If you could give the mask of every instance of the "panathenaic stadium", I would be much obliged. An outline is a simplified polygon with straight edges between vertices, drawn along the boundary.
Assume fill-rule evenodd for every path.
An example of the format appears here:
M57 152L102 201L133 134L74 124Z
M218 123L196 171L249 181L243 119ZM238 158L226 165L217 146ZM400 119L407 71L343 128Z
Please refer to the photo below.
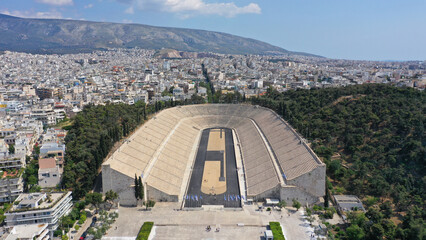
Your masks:
M145 200L180 202L182 207L200 207L204 205L223 205L227 207L240 207L248 201L258 201L268 198L284 200L288 202L295 199L304 204L311 204L319 201L325 194L325 185L326 167L293 128L274 112L266 108L249 105L227 104L205 104L197 105L179 106L163 110L154 116L142 126L116 151L102 164L102 188L104 193L111 189L119 194L120 204L130 206L137 204L134 192L134 178L141 175L145 191Z

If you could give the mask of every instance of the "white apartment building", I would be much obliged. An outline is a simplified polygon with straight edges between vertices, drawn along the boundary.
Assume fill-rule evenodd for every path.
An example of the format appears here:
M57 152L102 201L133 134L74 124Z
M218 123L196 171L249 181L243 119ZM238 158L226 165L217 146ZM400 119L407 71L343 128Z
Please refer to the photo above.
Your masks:
M57 192L55 193L36 193L22 194L14 201L19 203L13 206L5 215L6 217L5 221L7 226L25 225L34 224L48 224L49 233L52 238L53 233L57 228L61 217L68 214L71 210L72 206L72 192Z
M48 224L32 224L30 225L21 225L13 226L10 230L10 232L6 235L5 240L49 240L50 238L49 233Z
M0 139L0 203L7 202L13 202L23 191L23 180L22 176L23 172L23 169L26 165L25 158L25 154L9 154L7 145L4 143L3 139Z
M44 124L42 125L52 125L56 124L56 114L53 109L54 108L48 107L43 107L45 108L37 109L33 109L31 113L31 116L35 119L40 121Z
M1 174L0 179L0 203L11 202L13 202L19 195L23 193L23 183L22 172L20 171L16 172L16 176L10 176L1 171L0 174Z

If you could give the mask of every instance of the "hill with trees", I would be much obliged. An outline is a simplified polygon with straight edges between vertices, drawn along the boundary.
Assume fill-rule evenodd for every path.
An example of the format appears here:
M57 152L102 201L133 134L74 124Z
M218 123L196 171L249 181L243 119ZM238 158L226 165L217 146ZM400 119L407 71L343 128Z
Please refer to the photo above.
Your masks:
M426 93L410 88L399 88L387 85L368 84L337 88L302 90L292 90L282 93L270 88L264 96L251 99L252 104L258 104L272 109L281 115L311 143L311 147L327 165L327 188L330 194L353 194L359 196L369 208L365 214L361 213L350 215L352 224L345 234L343 230L334 237L342 239L426 239L425 209L426 197L426 182L425 125Z

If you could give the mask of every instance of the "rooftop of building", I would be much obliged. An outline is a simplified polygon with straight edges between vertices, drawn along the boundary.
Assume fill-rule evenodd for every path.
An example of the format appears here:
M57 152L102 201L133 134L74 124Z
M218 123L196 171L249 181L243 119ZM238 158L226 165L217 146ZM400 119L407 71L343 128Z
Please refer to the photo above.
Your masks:
M39 169L44 169L55 168L56 166L56 159L54 158L43 158L39 159Z
M21 176L23 174L24 170L24 169L20 168L22 169L15 169L7 171L0 170L0 179L9 178L9 179L13 178L17 178Z
M14 205L12 207L9 212L13 213L14 212L19 212L35 210L39 210L51 208L55 206L60 200L71 194L71 192L63 192L43 193L24 193L20 195L15 201Z
M334 197L337 203L361 203L360 199L356 196L352 195L334 195Z
M336 201L338 207L342 209L344 211L351 211L358 210L365 211L365 210L360 199L356 196L352 195L335 195L333 196Z
M47 223L43 224L32 224L26 225L28 224L22 225L17 225L12 228L11 233L4 239L6 240L19 239L32 239L34 238L42 233L47 229L48 225Z

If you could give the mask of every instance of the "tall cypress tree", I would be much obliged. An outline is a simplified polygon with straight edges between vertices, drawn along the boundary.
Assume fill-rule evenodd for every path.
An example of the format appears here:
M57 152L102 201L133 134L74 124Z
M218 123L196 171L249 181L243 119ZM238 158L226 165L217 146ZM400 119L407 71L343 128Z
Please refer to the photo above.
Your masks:
M139 183L136 175L135 173L135 178L134 182L135 186L134 187L135 193L135 197L138 201L140 195L139 190L140 192Z
M144 198L144 187L142 183L141 177L139 176L138 182L139 194L139 199L143 200Z

